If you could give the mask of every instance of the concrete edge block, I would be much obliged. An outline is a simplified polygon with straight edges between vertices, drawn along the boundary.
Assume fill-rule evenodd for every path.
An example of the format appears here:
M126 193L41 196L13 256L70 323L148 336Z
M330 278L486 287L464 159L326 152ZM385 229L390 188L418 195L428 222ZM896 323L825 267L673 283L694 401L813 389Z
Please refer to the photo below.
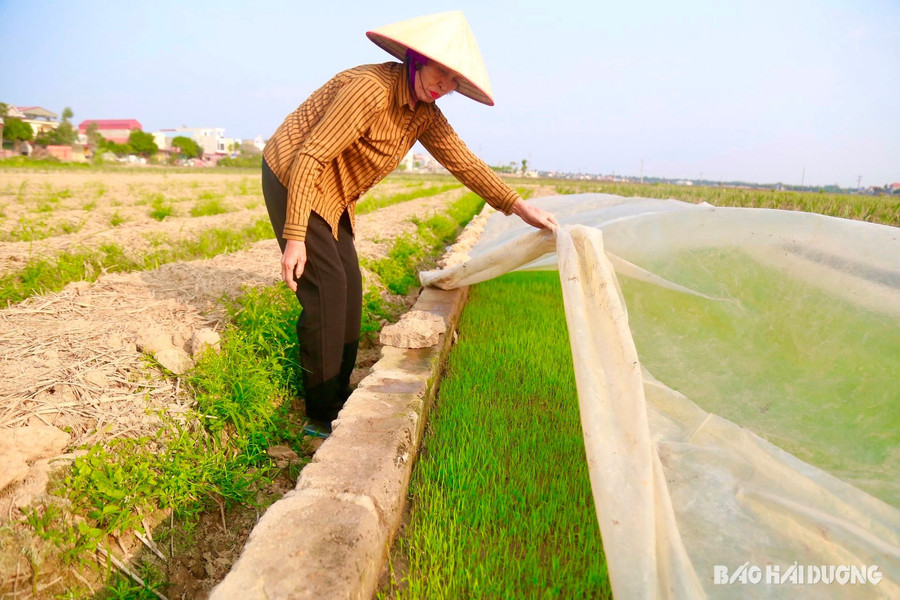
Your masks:
M224 580L212 590L210 597L218 600L279 599L291 600L327 598L367 598L363 590L372 589L377 583L381 565L375 558L388 552L383 540L387 537L386 525L378 518L375 508L365 499L346 494L324 494L316 490L293 491L271 506L254 529L240 557Z

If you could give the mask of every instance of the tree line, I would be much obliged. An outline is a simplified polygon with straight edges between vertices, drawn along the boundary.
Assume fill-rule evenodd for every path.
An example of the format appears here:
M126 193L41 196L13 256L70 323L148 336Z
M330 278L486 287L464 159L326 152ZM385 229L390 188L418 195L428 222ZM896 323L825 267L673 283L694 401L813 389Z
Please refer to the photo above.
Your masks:
M62 113L62 119L56 128L35 134L30 124L19 118L8 116L9 106L0 102L0 116L3 120L2 139L10 141L17 150L23 142L33 142L37 145L45 146L52 145L75 145L77 138L77 133L71 121L75 113L67 106ZM149 158L159 152L158 146L155 142L152 134L136 129L131 131L126 143L117 143L106 139L99 133L97 123L92 121L86 128L87 146L96 154L110 152L120 157L130 155L135 155ZM172 139L172 147L178 149L182 158L199 158L203 153L202 147L194 140L185 136L178 136Z

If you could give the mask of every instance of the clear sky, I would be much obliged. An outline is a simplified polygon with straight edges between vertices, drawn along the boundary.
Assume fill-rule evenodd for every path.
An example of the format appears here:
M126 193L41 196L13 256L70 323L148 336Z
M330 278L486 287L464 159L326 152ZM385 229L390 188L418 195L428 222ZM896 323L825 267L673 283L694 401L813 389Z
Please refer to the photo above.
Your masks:
M658 177L742 181L855 187L860 174L863 187L900 181L900 2L893 0L693 0L672 1L476 0L386 3L369 0L170 1L0 0L0 101L17 105L39 105L58 113L70 106L76 123L88 118L136 118L147 131L182 126L226 128L226 137L268 138L286 115L339 69L391 59L364 36L365 30L427 13L463 9L478 41L492 82L496 106L486 107L457 94L438 103L469 146L491 165L524 160L534 169L630 175Z

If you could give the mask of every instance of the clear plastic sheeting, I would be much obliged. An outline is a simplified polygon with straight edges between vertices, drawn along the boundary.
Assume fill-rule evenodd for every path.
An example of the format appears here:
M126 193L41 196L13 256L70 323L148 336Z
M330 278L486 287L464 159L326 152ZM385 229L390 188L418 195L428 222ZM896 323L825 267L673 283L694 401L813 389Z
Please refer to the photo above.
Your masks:
M533 200L556 215L563 227L558 232L536 232L515 219L493 216L467 262L447 270L422 273L423 284L447 288L473 284L521 267L559 269L575 370L588 465L614 596L619 598L900 598L900 233L896 228L796 212L715 207L677 202L588 194Z

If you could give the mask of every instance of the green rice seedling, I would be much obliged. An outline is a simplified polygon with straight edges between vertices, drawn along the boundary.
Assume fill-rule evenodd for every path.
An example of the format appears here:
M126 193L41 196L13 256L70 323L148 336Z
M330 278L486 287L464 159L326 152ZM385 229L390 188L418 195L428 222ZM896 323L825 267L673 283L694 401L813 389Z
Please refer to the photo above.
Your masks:
M47 199L52 202L57 203L61 200L71 198L73 193L68 188L64 188L60 190L49 191L47 195Z
M6 237L6 241L35 241L54 235L46 223L43 219L37 219L24 216L19 218L16 226L9 233Z
M459 341L451 352L426 431L423 447L410 484L410 522L394 549L394 563L409 565L406 572L395 572L393 582L379 593L379 598L609 598L611 593L589 482L558 274L554 272L515 273L473 287L459 326Z
M111 227L116 227L120 225L125 222L125 218L117 211L114 211L110 217L109 222Z
M190 211L192 217L210 216L229 212L228 208L225 204L221 196L216 195L204 198L204 194L201 194L201 199L197 201Z
M94 200L90 200L85 202L82 206L82 210L86 211L87 212L91 212L96 209L98 203Z
M87 220L83 220L79 222L62 221L58 224L57 229L58 232L64 234L71 234L76 233L81 230Z
M199 194L198 197L201 200L206 200L221 199L225 196L222 194L210 191L204 191Z
M21 204L25 202L25 195L27 190L28 182L27 180L23 180L19 186L16 198L17 202Z
M53 212L57 207L54 201L47 200L43 200L37 204L36 208L37 212L48 213Z
M419 189L409 192L383 197L379 197L373 196L364 198L357 203L356 210L356 214L366 214L385 207L400 203L431 196L462 187L460 183L452 183L443 185Z
M170 202L166 201L161 195L155 195L151 201L151 206L150 217L158 221L161 221L174 214L174 209Z
M153 231L142 232L142 236L154 250L166 245L170 244L171 240L170 236L162 232Z

